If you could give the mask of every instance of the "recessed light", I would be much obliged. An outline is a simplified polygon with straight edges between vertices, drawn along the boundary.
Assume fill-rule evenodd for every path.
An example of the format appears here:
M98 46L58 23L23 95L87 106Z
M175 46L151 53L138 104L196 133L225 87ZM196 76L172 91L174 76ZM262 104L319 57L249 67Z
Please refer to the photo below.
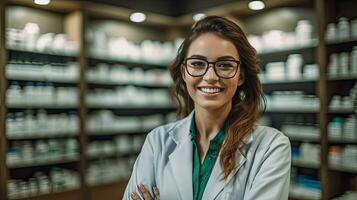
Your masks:
M146 20L146 15L143 13L139 12L135 12L130 15L130 20L134 22L142 22Z
M50 0L34 0L34 3L40 5L48 5L50 2Z
M202 13L198 13L194 15L193 16L194 21L196 21L196 22L206 17L206 14Z
M248 4L248 7L252 10L261 10L265 8L265 5L263 1L259 0L252 0L254 1L250 1Z

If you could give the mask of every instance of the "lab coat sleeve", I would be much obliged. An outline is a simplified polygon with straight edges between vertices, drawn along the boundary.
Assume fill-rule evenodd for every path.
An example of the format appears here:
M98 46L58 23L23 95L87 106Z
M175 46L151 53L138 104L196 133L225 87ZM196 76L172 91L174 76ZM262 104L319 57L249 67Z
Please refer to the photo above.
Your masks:
M123 196L123 200L130 200L131 198L130 194L135 191L136 193L140 195L140 193L137 187L141 183L145 185L147 189L151 192L151 193L153 197L152 189L155 184L154 156L153 141L153 133L149 133L147 137L146 138L140 153L136 160L132 170L132 173L127 186L126 187L125 192Z
M289 193L290 178L291 160L291 148L290 143L288 138L282 134L278 134L273 140L273 141L269 146L265 154L264 155L262 164L255 177L253 181L249 191L245 197L244 200L287 200Z

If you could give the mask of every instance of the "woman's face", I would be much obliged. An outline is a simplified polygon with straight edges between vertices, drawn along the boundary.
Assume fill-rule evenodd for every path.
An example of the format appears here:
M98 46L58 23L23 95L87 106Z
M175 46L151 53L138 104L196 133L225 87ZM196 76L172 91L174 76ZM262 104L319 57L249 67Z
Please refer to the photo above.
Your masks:
M210 63L208 70L204 76L198 77L194 77L189 74L184 66L183 78L186 84L187 89L190 96L194 102L196 110L199 107L208 110L214 110L227 108L230 109L232 105L232 99L237 89L237 87L243 84L243 80L239 74L239 66L237 72L231 79L225 79L218 77ZM189 47L186 58L200 58L211 62L224 59L225 60L240 60L239 53L233 43L212 33L205 33L194 39Z

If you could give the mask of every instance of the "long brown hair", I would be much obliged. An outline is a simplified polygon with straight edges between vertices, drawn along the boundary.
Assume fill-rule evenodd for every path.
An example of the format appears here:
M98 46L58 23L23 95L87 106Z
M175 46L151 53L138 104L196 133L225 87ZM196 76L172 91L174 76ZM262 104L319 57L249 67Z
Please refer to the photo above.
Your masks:
M265 109L265 101L261 84L258 77L260 70L260 66L255 49L251 46L242 30L238 25L231 21L222 17L214 16L208 16L195 24L179 48L177 56L174 62L170 67L170 72L173 80L173 84L171 88L171 94L174 101L178 105L177 115L185 117L194 109L194 103L187 91L186 85L182 77L182 63L183 63L190 45L197 37L204 33L213 33L232 42L238 51L241 60L240 71L240 76L244 79L244 83L238 88L232 100L232 108L226 120L227 126L224 143L222 144L221 151L220 162L224 174L223 178L226 179L235 166L235 154L243 140L247 136L252 133L259 116Z

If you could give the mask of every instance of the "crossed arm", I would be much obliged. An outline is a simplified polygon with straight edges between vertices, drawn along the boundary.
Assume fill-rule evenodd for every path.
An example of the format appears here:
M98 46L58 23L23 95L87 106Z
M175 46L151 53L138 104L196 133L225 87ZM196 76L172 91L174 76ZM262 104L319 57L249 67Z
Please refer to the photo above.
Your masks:
M153 187L153 191L154 195L153 197L151 194L143 184L139 184L138 187L140 193L144 200L160 200L160 198L159 191L157 187ZM131 198L134 200L140 200L140 197L138 193L136 192L132 192L131 194Z

